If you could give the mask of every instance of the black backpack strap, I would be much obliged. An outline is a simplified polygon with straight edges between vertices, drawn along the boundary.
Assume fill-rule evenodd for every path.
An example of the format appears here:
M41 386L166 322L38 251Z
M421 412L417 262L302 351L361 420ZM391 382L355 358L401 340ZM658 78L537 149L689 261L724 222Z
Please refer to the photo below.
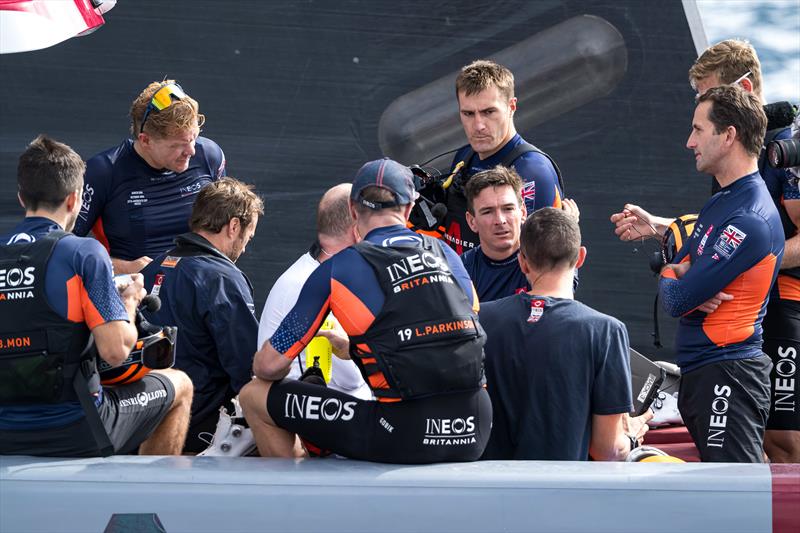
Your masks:
M518 145L508 154L506 156L501 163L504 167L510 167L521 156L530 152L534 152L545 156L550 162L555 170L557 176L559 187L561 188L562 194L565 194L565 186L562 174L555 160L545 152L530 143L524 142Z
M107 457L114 453L114 448L107 433L103 424L96 406L92 400L93 396L89 392L89 385L85 373L91 373L90 365L81 364L80 368L75 372L75 376L73 382L73 386L80 402L82 408L85 414L86 420L95 442L100 456Z
M658 310L659 294L657 291L654 299L653 310L653 330L652 334L653 340L653 345L658 348L662 348L662 344L660 338L660 330L658 316Z

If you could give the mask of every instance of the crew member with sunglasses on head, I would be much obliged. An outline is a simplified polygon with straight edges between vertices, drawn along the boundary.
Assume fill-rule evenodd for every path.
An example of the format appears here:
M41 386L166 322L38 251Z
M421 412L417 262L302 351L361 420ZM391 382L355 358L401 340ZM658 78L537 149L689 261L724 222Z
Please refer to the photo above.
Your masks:
M82 237L91 232L108 249L117 274L138 272L155 257L172 247L174 238L188 231L188 222L195 196L206 185L225 174L225 159L221 148L214 142L198 135L206 117L199 113L198 103L186 94L173 79L149 84L132 103L130 110L132 139L127 139L119 145L97 154L88 161L81 206L74 232Z
M800 406L786 398L797 398L800 393L800 383L796 371L786 372L786 368L795 368L793 355L800 351L800 234L800 188L796 179L783 168L773 168L766 163L766 151L762 148L758 162L758 169L779 212L786 244L778 278L773 287L763 325L764 351L771 357L774 364L770 378L772 386L770 410L764 441L765 450L771 462L800 462ZM691 85L701 94L714 87L730 83L756 95L763 104L761 65L755 49L748 42L731 39L715 44L702 53L688 72ZM653 215L637 205L626 204L622 212L613 214L610 220L616 224L615 233L624 241L662 237L673 219ZM790 127L777 128L768 121L765 141L790 138ZM722 292L714 301L717 306L731 295ZM714 180L714 193L718 190L718 182ZM787 367L786 358L793 361Z

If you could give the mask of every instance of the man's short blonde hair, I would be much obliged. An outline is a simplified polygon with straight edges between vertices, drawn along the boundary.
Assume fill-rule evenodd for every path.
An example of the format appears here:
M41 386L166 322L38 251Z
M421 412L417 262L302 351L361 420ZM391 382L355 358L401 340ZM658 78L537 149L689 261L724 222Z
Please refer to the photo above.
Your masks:
M148 115L142 131L142 121L148 106L157 91L167 85L176 84L176 80L155 81L149 84L137 97L132 103L130 110L131 126L131 132L135 139L141 131L158 138L168 137L203 125L205 121L205 116L199 113L199 105L197 101L188 96L179 100L174 98L171 105L159 111L151 111Z
M762 94L762 83L761 66L757 53L751 44L743 40L729 39L720 42L706 49L694 63L689 71L689 81L694 89L698 82L712 75L716 75L721 84L731 84L750 70L751 74L746 77L752 81L753 91L760 99Z
M457 97L462 92L467 96L472 96L492 87L493 86L497 88L501 96L508 100L514 97L514 77L510 70L503 66L489 60L477 60L463 67L456 80L456 93Z

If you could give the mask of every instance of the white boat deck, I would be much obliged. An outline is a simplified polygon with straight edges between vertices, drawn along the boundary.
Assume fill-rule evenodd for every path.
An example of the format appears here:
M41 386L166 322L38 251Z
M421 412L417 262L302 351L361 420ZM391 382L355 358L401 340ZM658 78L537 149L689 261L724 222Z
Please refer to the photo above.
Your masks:
M419 466L387 465L336 459L288 460L252 458L114 456L109 458L64 460L27 457L0 457L0 529L3 533L37 531L104 531L114 514L140 513L157 515L166 532L277 531L323 531L327 532L394 531L478 532L497 531L595 532L718 531L729 533L772 530L772 484L768 465L539 462L479 462ZM107 531L138 531L142 529L111 529Z

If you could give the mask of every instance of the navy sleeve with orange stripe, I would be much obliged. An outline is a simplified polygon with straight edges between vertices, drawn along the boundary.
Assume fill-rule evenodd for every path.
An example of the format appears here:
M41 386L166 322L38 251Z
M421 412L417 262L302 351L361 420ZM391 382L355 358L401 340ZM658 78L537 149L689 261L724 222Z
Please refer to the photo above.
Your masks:
M728 220L718 226L718 231L711 235L701 250L701 254L692 254L692 264L688 271L681 279L677 279L671 270L665 269L660 281L660 295L665 310L674 317L679 317L691 311L722 291L733 294L736 308L742 313L747 309L760 309L772 283L775 263L779 259L773 254L770 228L764 218L752 212L745 212ZM683 262L691 252L696 239L692 239L683 248L676 258L676 262ZM747 275L747 285L743 285L743 275ZM752 297L761 293L760 299Z
M130 319L112 279L112 269L109 255L96 240L71 237L66 237L57 244L49 261L46 279L46 293L48 301L57 313L74 322L85 322L90 329L110 321Z
M340 252L314 270L303 286L295 306L288 312L270 340L272 347L289 358L295 358L315 335L330 310L349 336L364 334L382 308L385 300L384 293L370 264L352 247ZM477 300L471 281L458 256L447 246L437 241L446 256L454 276L470 302L477 312ZM392 226L372 230L366 238L371 242L379 244L389 237L397 235L415 235L403 226Z
M270 339L271 346L288 358L295 358L314 336L327 315L331 310L349 336L363 333L382 307L385 298L370 265L353 249L346 249L331 259L322 263L309 277L303 287L295 305L287 314Z

